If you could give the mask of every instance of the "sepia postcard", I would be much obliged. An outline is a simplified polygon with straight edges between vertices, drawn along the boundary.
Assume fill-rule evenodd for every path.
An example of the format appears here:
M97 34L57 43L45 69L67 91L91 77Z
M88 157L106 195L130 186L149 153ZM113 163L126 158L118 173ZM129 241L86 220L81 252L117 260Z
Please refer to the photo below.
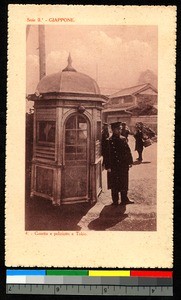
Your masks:
M173 193L174 139L175 85L176 42L176 6L102 6L55 5L8 5L8 64L6 170L6 239L6 267L36 267L149 268L171 268L173 264Z

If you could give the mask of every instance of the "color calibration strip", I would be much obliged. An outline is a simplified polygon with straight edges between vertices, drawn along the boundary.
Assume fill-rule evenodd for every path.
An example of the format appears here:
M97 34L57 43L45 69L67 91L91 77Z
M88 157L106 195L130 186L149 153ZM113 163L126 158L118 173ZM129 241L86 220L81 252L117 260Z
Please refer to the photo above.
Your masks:
M173 296L173 271L154 271L146 270L142 271L138 270L57 270L59 269L51 270L18 270L8 269L6 275L7 294L61 294L84 295L134 295Z

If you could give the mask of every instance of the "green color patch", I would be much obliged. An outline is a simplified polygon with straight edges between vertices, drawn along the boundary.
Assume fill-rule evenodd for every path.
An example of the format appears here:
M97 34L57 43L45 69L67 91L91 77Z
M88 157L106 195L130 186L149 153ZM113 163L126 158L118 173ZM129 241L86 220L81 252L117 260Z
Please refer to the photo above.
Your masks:
M46 270L46 275L51 276L51 275L56 276L54 275L61 276L87 276L89 275L89 271L87 270Z

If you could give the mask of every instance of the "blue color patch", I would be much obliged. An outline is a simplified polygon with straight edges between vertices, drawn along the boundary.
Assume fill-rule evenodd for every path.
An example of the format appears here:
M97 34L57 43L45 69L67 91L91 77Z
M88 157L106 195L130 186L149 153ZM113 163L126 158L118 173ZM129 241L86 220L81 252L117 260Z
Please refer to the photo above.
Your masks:
M10 270L6 270L6 275L9 276L23 276L21 275L30 276L45 276L46 274L46 270L18 270L8 269Z

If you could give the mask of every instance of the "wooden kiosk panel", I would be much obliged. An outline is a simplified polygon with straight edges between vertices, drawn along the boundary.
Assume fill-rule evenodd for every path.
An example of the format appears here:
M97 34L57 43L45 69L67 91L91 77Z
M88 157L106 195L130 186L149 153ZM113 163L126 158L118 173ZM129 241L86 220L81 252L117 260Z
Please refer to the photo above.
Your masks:
M68 201L75 202L81 200L81 199L88 200L88 179L87 166L80 165L78 166L72 165L74 166L66 166L66 171L63 171L62 182L62 202L70 202Z
M36 190L37 192L42 194L49 195L51 198L53 195L53 169L37 166L36 169Z

